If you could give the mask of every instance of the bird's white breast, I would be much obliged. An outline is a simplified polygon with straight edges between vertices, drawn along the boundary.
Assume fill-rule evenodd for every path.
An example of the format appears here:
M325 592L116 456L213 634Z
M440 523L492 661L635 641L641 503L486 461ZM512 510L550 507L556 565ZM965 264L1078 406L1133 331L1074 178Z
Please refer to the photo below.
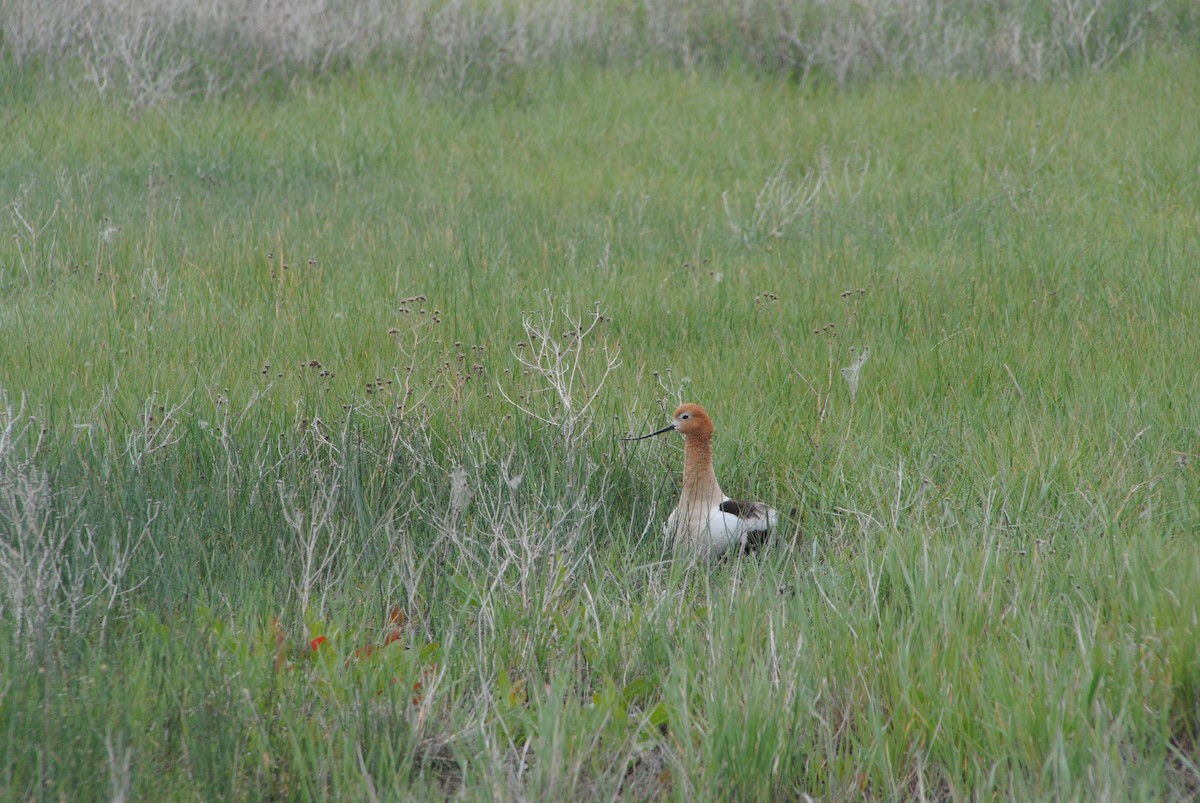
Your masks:
M747 534L766 531L775 526L777 519L777 511L766 507L766 515L757 515L742 517L723 511L719 504L706 509L692 511L692 515L678 507L672 512L664 528L664 535L675 540L678 545L686 545L694 549L708 551L711 558L717 558L733 546L745 543ZM728 501L727 497L721 501Z

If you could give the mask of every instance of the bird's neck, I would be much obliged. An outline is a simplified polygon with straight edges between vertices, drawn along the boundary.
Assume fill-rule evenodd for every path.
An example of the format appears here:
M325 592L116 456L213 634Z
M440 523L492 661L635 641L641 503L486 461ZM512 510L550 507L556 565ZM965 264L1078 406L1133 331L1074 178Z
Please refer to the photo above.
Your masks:
M713 467L711 441L711 437L693 437L686 438L682 496L686 501L706 508L717 504L724 499L724 495L718 484Z

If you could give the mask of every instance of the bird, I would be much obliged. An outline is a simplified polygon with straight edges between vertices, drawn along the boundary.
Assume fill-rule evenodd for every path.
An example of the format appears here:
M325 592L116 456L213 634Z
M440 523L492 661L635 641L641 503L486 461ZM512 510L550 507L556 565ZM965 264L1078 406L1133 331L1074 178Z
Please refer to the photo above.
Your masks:
M778 520L778 512L762 502L730 499L719 486L713 467L712 455L713 423L704 407L694 403L686 403L676 408L671 425L652 433L622 439L626 441L639 441L673 431L681 434L685 439L683 480L680 499L663 528L664 534L680 546L713 560L719 559L732 548L755 548L765 543Z

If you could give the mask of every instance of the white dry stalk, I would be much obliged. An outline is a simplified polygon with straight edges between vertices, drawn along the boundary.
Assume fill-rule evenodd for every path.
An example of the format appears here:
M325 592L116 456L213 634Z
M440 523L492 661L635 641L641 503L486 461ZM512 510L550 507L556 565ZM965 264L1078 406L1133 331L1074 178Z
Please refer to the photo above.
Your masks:
M226 494L231 502L244 477L253 478L250 503L254 504L258 498L261 480L268 476L267 463L272 445L269 433L263 432L255 454L256 470L243 471L240 454L233 438L233 430L240 427L251 411L273 388L273 382L268 382L265 386L255 391L235 419L232 415L230 400L224 392L212 398L214 426L205 421L200 422L201 429L210 432L217 440L224 458L226 478ZM278 468L279 462L273 467Z
M281 549L291 556L298 547L299 575L295 583L302 612L308 612L315 590L324 583L338 553L344 545L345 536L336 532L335 515L341 483L340 468L328 472L318 469L311 473L311 486L303 496L308 505L297 500L302 495L280 478L277 484L283 518L296 536L296 544L280 544Z
M124 803L129 800L132 785L131 770L133 748L127 745L124 736L119 733L114 739L114 735L110 732L106 734L105 745L110 777L110 800L114 803Z
M32 280L34 267L38 261L33 257L42 246L43 237L50 231L50 241L47 246L47 251L53 252L57 244L57 227L51 230L51 225L59 213L61 201L56 201L54 208L42 224L31 223L22 213L22 205L33 186L33 182L20 187L16 198L3 208L11 215L14 229L13 240L22 268L27 280ZM27 245L31 256L26 255Z
M0 387L0 481L18 475L33 461L29 458L22 459L21 453L37 454L41 445L41 435L39 431L36 443L26 449L25 443L30 432L34 427L34 418L26 413L27 402L23 394L15 412L9 401L6 391Z
M576 547L584 532L584 525L593 519L602 506L606 494L602 476L599 488L587 489L600 468L588 459L583 469L583 475L556 496L552 488L547 488L533 494L533 498L546 500L539 509L526 505L512 507L510 538L496 538L496 543L519 569L519 586L523 603L530 605L536 599L540 599L544 609L549 609L569 582L546 588L535 587L539 574L553 577L556 572L543 566L547 560L567 561L566 556L575 556L575 561L560 564L558 570L566 580L575 575L582 561L588 557L588 551Z
M603 365L590 387L586 376L594 349L591 344L593 334L605 319L604 310L598 302L585 313L575 313L568 301L560 312L556 312L550 294L546 291L549 310L527 313L522 320L526 347L513 351L517 362L538 383L522 401L515 400L499 385L499 392L511 405L530 418L558 429L567 448L577 447L593 424L591 409L612 372L620 365L620 348L603 338L598 349Z
M121 539L113 532L105 546L97 542L92 527L83 527L83 552L91 561L89 569L94 578L99 581L92 595L101 608L100 639L102 643L106 635L110 617L121 599L137 590L147 581L148 577L133 585L126 584L126 578L135 554L146 540L161 509L161 505L155 504L148 508L143 525L135 537L132 522L128 527L125 539Z
M843 202L856 202L865 189L867 176L871 169L872 163L870 152L860 157L843 157L840 163L840 171L835 169L828 148L822 148L819 156L820 170L826 177L824 185L833 200Z
M53 616L67 590L62 566L68 550L69 527L64 526L66 515L54 516L52 494L48 474L31 463L26 442L34 423L26 413L24 396L16 412L8 402L7 394L0 388L0 617L13 622L15 642L30 658L38 642L54 625Z
M135 469L142 468L150 457L167 449L177 443L182 437L177 431L180 420L180 412L186 402L169 406L158 402L158 392L154 391L144 404L142 414L138 423L126 436L125 453Z
M356 741L355 746L357 765L365 786L368 800L372 803L378 803L381 799L373 777L365 762L362 749L362 743Z
M132 524L124 540L114 534L107 544L98 544L94 528L80 522L76 504L54 495L48 474L21 453L35 454L41 440L25 445L34 421L24 413L24 401L15 413L0 389L0 617L12 622L17 646L28 658L33 656L39 645L52 640L59 629L76 632L82 612L96 605L100 610L100 636L103 640L112 614L120 601L142 584L129 585L128 577L135 555L146 541L158 512L157 506L148 511L143 527L134 535Z
M147 298L155 307L164 307L169 296L170 278L159 272L155 266L148 265L143 271L140 281L143 297Z
M1111 32L1107 32L1103 15L1107 3L1103 0L1059 0L1051 6L1049 39L1052 45L1065 61L1075 60L1093 70L1102 70L1143 39L1145 18L1154 16L1162 5L1162 1L1149 3L1130 18L1127 28L1119 38Z
M691 383L690 377L682 377L676 380L671 369L667 368L664 372L655 371L654 375L662 395L658 400L661 411L669 417L673 415L674 409L684 403L684 386Z
M54 513L49 479L43 470L29 468L17 474L0 476L0 617L13 622L15 640L29 658L33 655L37 641L53 631L56 613L64 602L73 603L64 570L69 556L69 530ZM72 611L79 609L77 604L68 604Z
M178 0L0 0L0 30L4 31L2 50L19 67L37 58L51 67L81 66L85 81L98 93L122 92L132 104L148 105L195 92L210 96L232 87L253 86L271 74L297 69L324 70L383 56L417 67L434 81L463 90L474 83L491 81L515 66L552 62L570 55L624 54L639 59L646 48L688 64L727 54L715 51L707 6L700 0L648 0L638 5L637 21L618 8L579 0L362 0L336 4L323 0L209 0L203 4ZM1131 5L1120 0L1014 0L996 7L940 0L804 0L744 0L738 7L734 46L765 71L789 72L804 80L818 70L839 85L878 75L907 75L1041 78L1076 65L1101 69L1143 42L1152 31L1165 40L1187 32L1186 23L1171 23L1161 0Z
M85 78L99 94L104 94L111 88L121 86L129 103L138 107L154 105L180 94L179 88L187 74L194 69L194 56L181 47L163 18L152 9L134 5L123 7L118 4L107 4L109 13L84 19L79 30L82 39L77 48L77 55L83 65Z
M605 478L602 467L585 458L566 488L535 473L517 471L513 464L517 457L515 450L503 458L491 454L489 445L483 445L481 451L464 456L465 464L456 469L471 477L487 476L486 467L499 464L499 471L489 492L474 494L472 525L468 530L450 522L441 526L442 534L454 544L462 567L474 586L483 590L479 615L483 629L495 627L492 600L507 592L516 593L526 607L552 608L567 590L589 553L578 544L603 503ZM424 571L427 558L421 561L420 571Z
M422 360L422 356L428 353L426 346L430 336L429 328L424 325L414 325L408 338L397 328L391 331L400 357L400 365L395 371L398 403L397 410L401 419L409 417L415 413L421 411L433 391L433 384L424 386L420 383L413 383L413 376Z
M752 209L747 216L740 215L731 208L727 192L723 192L721 198L724 211L731 230L744 244L751 245L766 239L782 237L788 227L812 206L825 184L826 171L821 167L808 169L796 180L788 175L789 160L785 159L776 170L765 179L755 198Z
M731 207L728 192L721 193L722 205L728 223L733 233L743 244L752 245L767 239L781 238L796 220L811 209L821 194L825 192L834 202L854 202L864 190L871 163L870 154L860 158L845 157L840 161L840 169L835 165L827 147L818 153L815 165L796 178L789 175L790 159L784 159L778 168L765 179L748 214L740 214Z

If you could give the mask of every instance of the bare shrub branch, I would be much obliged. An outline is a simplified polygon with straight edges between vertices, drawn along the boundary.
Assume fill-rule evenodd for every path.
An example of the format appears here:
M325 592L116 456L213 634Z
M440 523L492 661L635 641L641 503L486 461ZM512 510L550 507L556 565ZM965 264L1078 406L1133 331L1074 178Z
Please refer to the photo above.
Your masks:
M201 4L169 0L0 0L1 47L19 67L36 60L63 68L101 94L116 94L139 107L194 93L208 97L232 87L254 86L270 75L329 70L385 57L402 63L422 79L460 92L504 77L513 68L571 58L605 63L659 56L686 67L737 60L765 73L789 73L806 80L816 77L842 85L879 76L1000 76L1036 80L1071 69L1102 69L1142 45L1195 46L1195 14L1177 13L1171 0L1132 4L1118 0L1018 0L1000 5L939 0L677 0L640 2L633 14L625 6L573 0L418 0L401 4L380 0L330 4L324 0L215 0Z
M607 321L603 309L598 302L585 312L575 312L569 302L557 311L547 290L548 310L531 312L523 316L522 325L525 337L514 352L517 362L532 381L527 393L519 394L514 400L501 384L498 390L510 404L530 419L557 428L568 448L577 446L591 428L594 420L591 410L609 376L621 363L619 346L602 337L599 346L592 345L598 326ZM598 359L599 365L593 369L592 363Z
M292 543L280 543L280 551L299 563L294 587L302 613L310 610L314 594L325 587L332 565L345 540L344 535L337 526L336 515L341 484L341 469L327 471L322 467L315 467L309 477L309 484L303 493L295 486L290 487L282 478L277 484L283 518L296 537Z
M836 167L827 149L822 148L814 164L795 177L789 169L790 159L785 159L775 171L766 177L750 208L740 211L731 205L728 192L722 193L721 200L728 224L735 237L747 246L782 237L797 220L810 211L823 194L834 202L853 202L863 192L870 163L869 156L859 160L846 158Z
M53 642L61 630L74 634L80 629L80 616L90 608L98 609L100 638L103 642L111 618L120 601L136 590L142 583L130 584L130 571L135 555L148 539L159 509L155 506L148 511L142 526L136 529L132 523L123 538L114 533L102 540L94 527L83 523L77 502L53 491L48 473L33 463L39 441L29 442L35 423L24 411L24 401L15 412L0 389L0 618L11 621L17 648L29 659L43 646Z
M183 434L178 430L183 403L171 405L159 402L158 392L154 391L144 402L142 414L136 425L126 436L124 453L129 459L135 470L143 467L152 457L159 456L179 441Z

